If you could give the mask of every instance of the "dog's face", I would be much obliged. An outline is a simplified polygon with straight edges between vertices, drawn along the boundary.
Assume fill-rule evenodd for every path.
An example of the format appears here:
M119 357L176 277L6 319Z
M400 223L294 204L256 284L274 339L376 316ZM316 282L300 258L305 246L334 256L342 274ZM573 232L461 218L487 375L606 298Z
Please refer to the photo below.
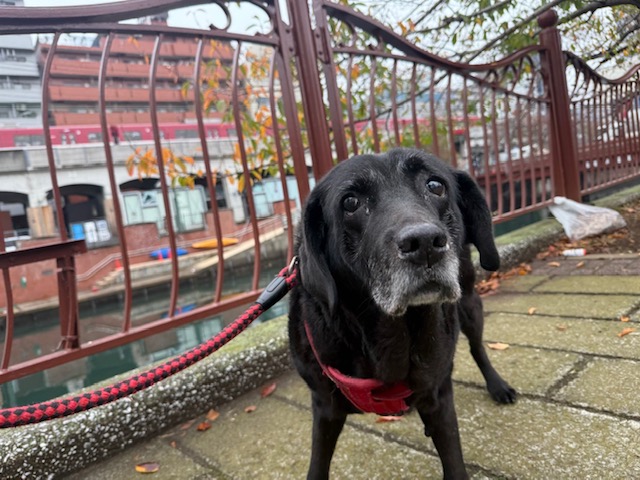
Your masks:
M365 291L383 312L392 316L402 315L409 306L456 301L460 298L459 273L459 253L464 242L474 243L480 251L482 265L489 269L497 269L498 257L491 232L491 217L481 194L472 178L461 172L456 172L435 157L417 150L395 149L383 155L356 156L338 165L320 181L311 194L304 213L301 241L299 248L301 274L304 287L333 310L340 294L335 284Z

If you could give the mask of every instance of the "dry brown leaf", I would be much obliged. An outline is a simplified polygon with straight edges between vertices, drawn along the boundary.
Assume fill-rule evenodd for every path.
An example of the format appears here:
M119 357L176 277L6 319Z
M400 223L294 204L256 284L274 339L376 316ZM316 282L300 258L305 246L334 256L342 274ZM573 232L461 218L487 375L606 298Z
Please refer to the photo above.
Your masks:
M564 324L561 324L556 326L556 329L562 332L566 331L568 328L568 326Z
M549 261L548 266L555 267L560 267L560 263L558 262L550 262Z
M585 261L580 261L575 267L576 269L584 267L585 263Z
M528 314L531 315L535 314L537 312L537 308L535 307L530 307L528 310Z
M258 408L254 405L250 405L252 406L248 406L244 409L245 413L251 413L253 412Z
M397 416L388 415L384 416L378 416L376 420L376 423L386 423L400 421L404 418L401 416Z
M261 391L261 397L264 398L270 396L276 389L276 383L271 383L263 388Z
M521 264L518 268L518 275L520 276L524 276L532 272L532 267L528 264Z
M200 431L206 431L210 429L212 424L206 421L202 421L204 422L199 423L197 427L197 430Z
M220 413L213 409L211 409L206 415L206 419L210 421L215 421L220 415Z
M146 462L138 464L135 467L136 472L146 474L154 473L158 471L159 471L159 464L154 462Z
M636 329L634 328L629 327L624 329L616 335L618 335L618 337L623 337L636 331Z
M630 321L630 317L628 316L621 316L620 319L621 322L628 322Z
M510 346L509 344L497 342L498 343L488 343L487 345L489 349L501 351L508 349Z
M176 447L177 449L177 442L175 441L171 441L170 444L171 447L175 449Z

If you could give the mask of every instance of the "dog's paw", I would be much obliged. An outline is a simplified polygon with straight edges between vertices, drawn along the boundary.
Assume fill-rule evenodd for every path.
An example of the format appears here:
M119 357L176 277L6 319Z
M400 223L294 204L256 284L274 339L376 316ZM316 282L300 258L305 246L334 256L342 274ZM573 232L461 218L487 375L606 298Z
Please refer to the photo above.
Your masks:
M491 397L498 403L505 404L512 404L516 402L517 396L517 391L508 384L508 383L501 379L500 381L495 383L491 385L487 385L487 388Z

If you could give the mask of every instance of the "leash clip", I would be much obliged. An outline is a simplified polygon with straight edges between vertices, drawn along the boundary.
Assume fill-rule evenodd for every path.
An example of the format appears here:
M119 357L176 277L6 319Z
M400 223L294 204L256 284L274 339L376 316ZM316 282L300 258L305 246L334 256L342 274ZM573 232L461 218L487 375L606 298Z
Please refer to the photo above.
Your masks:
M265 311L267 310L280 300L287 294L291 287L287 282L287 277L293 273L298 263L298 258L294 256L286 270L286 274L281 273L270 282L260 295L256 301L256 303L261 305Z

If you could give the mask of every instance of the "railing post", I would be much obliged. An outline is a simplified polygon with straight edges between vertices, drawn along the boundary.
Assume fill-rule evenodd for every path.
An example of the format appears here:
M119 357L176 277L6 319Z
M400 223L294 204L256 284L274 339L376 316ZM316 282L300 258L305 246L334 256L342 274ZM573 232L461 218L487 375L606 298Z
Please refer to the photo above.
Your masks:
M547 48L542 57L543 67L547 77L550 99L551 133L551 144L554 174L555 193L573 200L580 201L581 193L576 145L571 116L569 95L567 85L565 64L560 35L557 27L558 15L554 10L550 10L538 17L538 24L543 29L540 34L540 44Z
M310 148L313 165L312 166L316 181L329 171L333 165L333 156L325 109L318 65L318 54L311 23L309 7L306 0L288 0L289 10L297 52L297 65Z

